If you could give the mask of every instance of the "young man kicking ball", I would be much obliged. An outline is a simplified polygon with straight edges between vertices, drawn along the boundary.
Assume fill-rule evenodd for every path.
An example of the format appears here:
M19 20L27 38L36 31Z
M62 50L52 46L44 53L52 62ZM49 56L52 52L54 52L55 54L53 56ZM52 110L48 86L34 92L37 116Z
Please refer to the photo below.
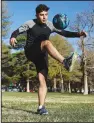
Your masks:
M36 19L30 20L26 22L22 25L16 30L12 33L10 40L10 44L13 46L15 46L17 42L16 39L16 37L20 34L24 32L27 32L27 39L26 44L24 48L27 59L31 61L35 64L37 72L40 85L39 84L38 97L39 106L37 112L40 114L48 114L48 113L45 107L45 101L47 90L46 82L48 71L48 54L58 61L59 61L69 72L72 65L73 61L75 57L75 56L74 52L71 56L70 55L67 59L62 56L52 44L49 39L50 34L53 32L55 32L63 36L68 37L78 37L82 36L86 37L86 36L85 32L77 33L79 32L71 32L63 30L59 30L57 29L53 26L52 22L48 21L48 12L49 8L45 5L43 4L41 4L36 7Z

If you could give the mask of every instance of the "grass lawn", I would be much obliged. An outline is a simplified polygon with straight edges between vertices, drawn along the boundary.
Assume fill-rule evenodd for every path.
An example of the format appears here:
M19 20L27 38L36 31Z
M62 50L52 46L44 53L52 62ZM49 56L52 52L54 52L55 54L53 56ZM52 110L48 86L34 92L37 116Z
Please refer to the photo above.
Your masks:
M49 113L48 115L42 115L36 114L37 106L38 108L37 99L37 93L16 92L15 92L2 92L2 122L94 122L94 94L90 95L74 94L69 94L53 93L49 93L47 94L46 103L46 107Z

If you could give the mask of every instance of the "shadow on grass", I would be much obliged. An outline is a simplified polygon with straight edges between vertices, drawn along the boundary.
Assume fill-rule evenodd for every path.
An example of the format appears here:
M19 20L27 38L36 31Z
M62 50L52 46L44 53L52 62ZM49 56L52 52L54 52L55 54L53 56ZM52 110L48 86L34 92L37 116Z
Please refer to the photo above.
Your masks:
M20 109L18 109L14 107L7 107L2 105L1 107L3 108L16 110L24 111L28 113L37 114L39 113L32 111L31 111Z

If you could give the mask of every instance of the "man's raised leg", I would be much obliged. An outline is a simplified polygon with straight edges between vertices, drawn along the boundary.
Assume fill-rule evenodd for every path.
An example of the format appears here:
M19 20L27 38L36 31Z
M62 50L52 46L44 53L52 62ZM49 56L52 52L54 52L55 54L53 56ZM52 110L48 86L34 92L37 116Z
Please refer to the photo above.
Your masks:
M49 40L45 40L47 41L42 41L41 44L41 50L45 50L49 53L48 54L61 63L63 63L64 66L68 71L72 71L74 66L74 64L77 58L77 54L75 52L67 58L65 59L57 50L52 44Z
M51 56L55 59L61 63L63 62L64 58L57 50L52 44L49 40L45 40L47 41L42 41L41 46L42 51L44 49L45 50L46 49L50 56Z

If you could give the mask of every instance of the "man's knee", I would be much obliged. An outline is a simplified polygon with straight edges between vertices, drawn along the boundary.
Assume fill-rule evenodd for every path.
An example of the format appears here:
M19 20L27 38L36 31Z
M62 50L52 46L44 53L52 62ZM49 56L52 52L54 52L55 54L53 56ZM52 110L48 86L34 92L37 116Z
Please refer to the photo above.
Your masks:
M38 76L39 82L41 86L46 87L46 82L45 77L42 73L38 73Z
M45 48L46 47L50 44L52 43L48 40L44 40L46 41L42 41L41 44L41 49Z
M48 40L46 40L44 44L45 44L46 47L48 45L52 43Z

